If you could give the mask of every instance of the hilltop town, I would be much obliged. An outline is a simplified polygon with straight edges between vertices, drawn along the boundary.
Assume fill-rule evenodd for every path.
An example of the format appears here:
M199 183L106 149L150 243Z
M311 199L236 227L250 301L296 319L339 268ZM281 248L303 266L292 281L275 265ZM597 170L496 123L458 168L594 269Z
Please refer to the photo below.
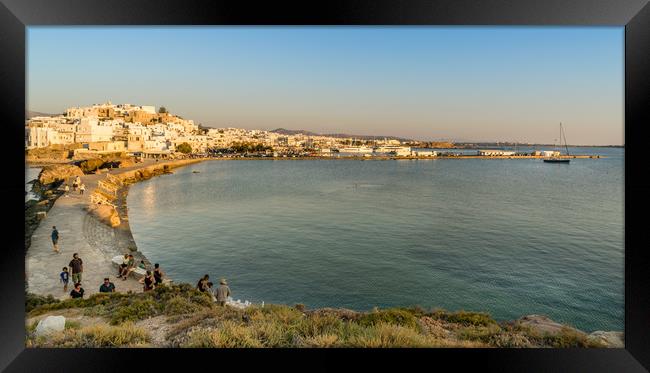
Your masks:
M26 120L25 146L29 156L39 154L35 149L49 148L70 150L76 158L114 152L127 152L131 155L147 158L173 158L175 153L186 153L206 155L210 153L254 152L277 156L285 154L304 155L323 155L347 146L425 146L452 147L451 143L431 143L393 138L368 139L368 136L358 138L335 135L321 135L299 131L277 130L273 131L253 130L238 128L210 128L199 125L193 121L170 113L165 107L143 106L127 104L114 104L110 102L85 107L72 107L67 109L64 114L53 116L35 116Z

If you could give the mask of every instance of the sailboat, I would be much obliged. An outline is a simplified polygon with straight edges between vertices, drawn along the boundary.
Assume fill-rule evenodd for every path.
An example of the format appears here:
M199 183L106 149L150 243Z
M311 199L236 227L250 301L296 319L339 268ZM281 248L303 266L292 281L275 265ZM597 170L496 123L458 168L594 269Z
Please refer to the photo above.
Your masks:
M566 158L553 157L549 158L543 159L544 162L549 163L569 163L570 159ZM570 155L569 153L565 135L564 134L563 128L561 122L560 125L560 146L561 144L563 136L564 138L564 142L567 156Z

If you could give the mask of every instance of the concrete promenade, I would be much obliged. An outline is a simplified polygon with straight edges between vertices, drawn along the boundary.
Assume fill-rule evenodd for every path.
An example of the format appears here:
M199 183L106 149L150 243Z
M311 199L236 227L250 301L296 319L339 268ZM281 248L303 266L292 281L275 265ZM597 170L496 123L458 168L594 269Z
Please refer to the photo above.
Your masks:
M72 258L73 253L78 253L83 262L82 286L85 291L85 296L97 293L104 277L109 277L116 287L116 291L125 292L131 290L137 292L142 292L142 286L134 276L125 281L117 278L117 268L110 262L114 256L129 252L128 247L134 246L128 225L128 218L120 214L121 225L113 228L101 222L85 209L91 203L90 196L100 180L106 179L106 173L101 174L85 175L80 178L87 188L83 196L77 191L72 191L58 198L33 234L31 244L27 252L25 267L28 291L40 295L50 295L60 299L68 298L73 285L71 278L67 293L63 291L63 286L59 280L59 275L63 267L68 265ZM109 173L120 178L127 177L144 168L162 168L165 164L173 168L201 161L201 160L175 161L146 161L131 167L120 169L114 169ZM52 226L56 226L59 233L59 253L54 252L51 237ZM164 272L164 263L160 264ZM72 179L67 182L72 186Z

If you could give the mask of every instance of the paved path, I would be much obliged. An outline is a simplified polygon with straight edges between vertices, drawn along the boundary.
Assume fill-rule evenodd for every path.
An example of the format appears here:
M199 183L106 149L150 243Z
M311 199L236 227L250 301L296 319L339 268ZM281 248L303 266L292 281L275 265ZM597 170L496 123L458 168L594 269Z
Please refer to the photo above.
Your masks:
M59 280L59 274L64 266L68 266L73 254L77 252L85 265L81 283L86 295L97 293L104 277L109 277L116 287L116 291L142 291L142 285L132 277L125 281L116 278L117 269L111 262L112 257L128 251L126 247L130 232L127 224L114 229L104 224L85 210L86 206L90 204L90 195L96 187L99 180L106 178L105 174L100 175L85 175L81 178L86 187L84 195L72 191L58 198L53 206L48 212L46 218L42 220L32 236L31 245L26 254L26 278L29 292L44 295L50 294L59 299L68 298L73 285L71 281L67 292L63 293L63 287ZM141 168L150 165L163 165L169 162L158 162L147 161L131 167L110 171L115 175ZM51 240L52 226L56 226L59 233L59 253L54 252Z

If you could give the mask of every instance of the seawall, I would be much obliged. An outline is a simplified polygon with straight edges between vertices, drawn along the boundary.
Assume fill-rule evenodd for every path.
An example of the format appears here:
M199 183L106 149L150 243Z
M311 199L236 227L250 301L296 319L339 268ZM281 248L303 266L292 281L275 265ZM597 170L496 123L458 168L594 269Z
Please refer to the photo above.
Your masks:
M142 292L142 286L134 277L124 281L116 279L117 271L111 260L114 256L129 252L139 260L148 261L137 249L129 227L126 200L129 184L168 172L173 169L187 165L201 162L206 159L192 159L156 162L147 162L123 169L115 169L106 173L85 175L80 178L86 188L85 195L71 190L59 197L35 230L31 238L31 244L26 254L25 263L25 275L28 291L40 295L50 294L59 299L68 298L71 285L65 293L59 279L59 274L64 266L68 266L73 254L78 253L83 262L82 285L87 295L97 293L104 277L108 277L115 283L117 291L124 292L129 291ZM120 185L112 196L107 196L106 202L115 206L115 211L121 222L115 226L106 223L101 216L94 212L97 208L97 201L93 198L111 183L111 179ZM56 226L59 233L59 253L54 252L51 237L52 226ZM110 205L105 204L102 209L106 210ZM164 272L164 263L160 264ZM68 180L69 185L73 180Z

